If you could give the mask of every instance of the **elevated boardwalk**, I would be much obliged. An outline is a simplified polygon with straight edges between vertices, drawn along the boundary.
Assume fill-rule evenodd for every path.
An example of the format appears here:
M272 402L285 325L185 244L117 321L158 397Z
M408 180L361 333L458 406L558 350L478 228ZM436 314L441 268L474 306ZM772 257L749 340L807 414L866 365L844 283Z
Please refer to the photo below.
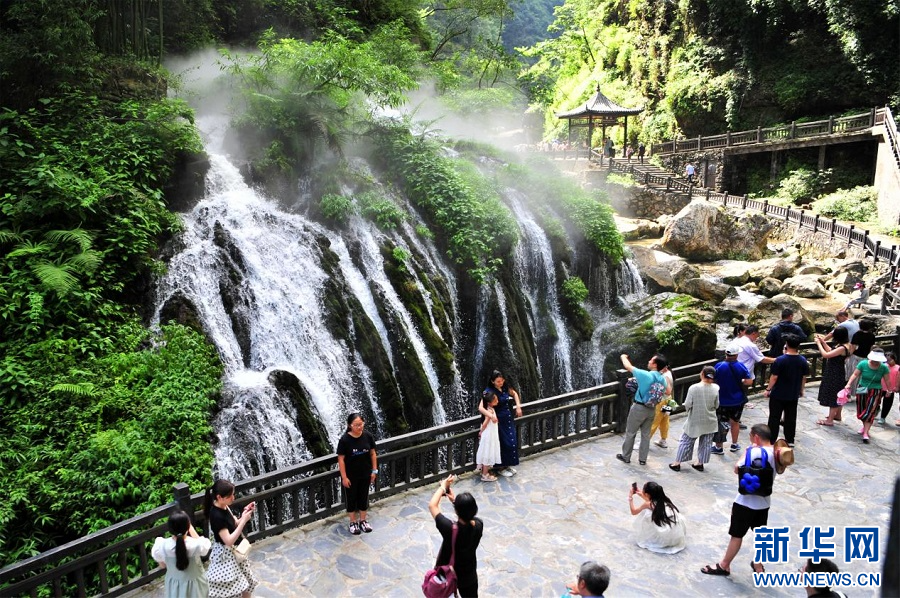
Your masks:
M680 474L667 469L676 451L652 446L647 466L621 464L614 458L622 443L622 435L607 435L524 458L516 476L491 485L480 482L474 473L463 474L455 490L473 492L486 530L478 553L480 596L560 597L584 560L596 560L609 566L613 574L607 596L800 596L804 590L755 588L749 567L754 538L749 534L728 578L701 575L700 568L721 558L726 545L730 508L736 493L735 454L713 455L704 473L696 472L685 464ZM436 483L373 503L368 514L375 532L355 537L346 532L346 517L337 515L256 543L250 560L261 583L255 595L261 597L345 596L420 597L422 576L434 562L440 539L426 507ZM816 403L817 387L810 387L799 409L795 465L777 479L769 525L791 527L790 562L767 566L768 572L795 572L805 559L798 558L800 529L807 526L833 526L841 537L845 526L878 526L882 562L887 539L894 477L900 469L900 432L893 426L873 426L871 445L861 445L852 409L845 409L844 422L831 429L814 424L826 409ZM649 479L660 483L688 520L688 547L678 555L657 555L636 546L626 497L632 480L642 484ZM744 412L749 425L767 420L767 403L757 396ZM161 581L128 595L137 598L164 598ZM855 561L841 571L881 573L882 564ZM684 416L675 416L669 438L670 448L679 436ZM846 592L855 597L880 595L871 588L852 588ZM837 539L838 561L843 561L843 537ZM746 444L747 431L741 431L741 444ZM442 504L445 514L451 508L447 500Z

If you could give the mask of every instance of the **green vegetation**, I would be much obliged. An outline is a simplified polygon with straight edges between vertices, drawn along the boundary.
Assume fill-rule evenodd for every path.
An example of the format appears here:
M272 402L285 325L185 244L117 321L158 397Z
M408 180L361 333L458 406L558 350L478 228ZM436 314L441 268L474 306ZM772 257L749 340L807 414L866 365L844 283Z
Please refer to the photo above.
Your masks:
M846 190L842 189L819 198L812 205L813 210L822 215L837 219L858 222L870 222L874 223L877 219L877 200L878 194L876 188L869 186L861 186Z
M330 220L341 222L346 222L354 211L353 203L351 198L338 194L326 193L320 199L320 208L324 217Z
M364 216L375 221L377 225L383 229L394 229L401 223L408 218L407 214L391 199L373 191L366 191L354 197L360 206L361 212Z
M522 82L529 88L532 104L545 114L545 140L562 136L564 125L554 115L589 98L598 82L606 96L625 106L645 106L645 113L629 126L629 144L637 139L649 141L679 134L691 136L791 121L802 116L835 114L851 108L900 103L900 63L896 60L900 47L897 30L900 13L892 3L873 4L865 0L828 1L811 3L759 2L752 0L701 0L689 3L666 0L568 0L555 11L555 20L549 29L554 38L535 43L525 54L535 62L522 74ZM617 126L612 132L616 145L621 147L623 130Z
M565 300L577 305L583 304L588 296L588 290L581 278L576 276L570 276L562 283L562 295L565 299Z
M383 120L373 127L370 134L379 149L378 155L382 166L397 179L407 196L428 215L437 228L436 232L451 259L467 268L473 279L480 282L497 270L517 240L517 229L512 217L492 186L474 167L462 161L443 157L440 144L424 137L413 137L405 125Z

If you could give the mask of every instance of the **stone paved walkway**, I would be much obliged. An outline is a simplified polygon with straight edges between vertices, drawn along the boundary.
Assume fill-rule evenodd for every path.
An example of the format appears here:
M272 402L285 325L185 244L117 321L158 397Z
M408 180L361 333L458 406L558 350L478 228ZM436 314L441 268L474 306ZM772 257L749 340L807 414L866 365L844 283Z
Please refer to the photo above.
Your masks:
M751 574L752 534L748 535L729 577L712 577L699 573L704 564L717 562L726 547L730 507L736 494L735 455L714 456L704 473L685 466L680 474L667 469L676 451L653 446L647 466L620 463L614 458L621 445L621 435L581 442L522 460L518 475L485 485L473 474L462 475L456 491L471 491L477 498L485 531L478 555L481 596L560 597L567 582L573 581L580 562L590 559L606 564L613 573L607 596L805 596L804 589L756 589ZM355 537L346 532L346 517L335 517L256 543L252 557L254 569L261 582L255 597L298 596L421 596L420 584L425 571L433 564L440 540L426 506L433 490L430 486L374 503L369 514L375 532ZM835 526L840 537L844 526L879 526L881 558L886 544L894 478L900 470L900 435L893 425L874 427L870 446L860 443L854 409L846 409L843 423L829 429L814 424L825 411L815 400L818 387L810 387L799 408L795 466L777 478L769 522L771 526L791 526L790 563L768 566L770 572L795 572L805 559L798 558L799 530L804 526ZM636 547L626 498L631 482L648 480L658 481L688 519L688 548L676 555L657 555ZM751 425L767 420L767 405L758 398L745 409L745 422ZM881 564L855 561L841 570L881 572ZM156 598L164 596L160 582L131 595ZM680 436L683 417L675 417L669 439L670 448ZM850 597L879 595L868 588L850 588ZM836 541L841 562L843 538Z

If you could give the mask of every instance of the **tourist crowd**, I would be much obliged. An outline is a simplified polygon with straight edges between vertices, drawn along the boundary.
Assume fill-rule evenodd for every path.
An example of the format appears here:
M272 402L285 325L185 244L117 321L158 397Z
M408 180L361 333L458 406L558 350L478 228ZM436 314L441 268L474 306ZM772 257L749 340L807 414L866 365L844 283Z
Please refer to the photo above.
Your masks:
M670 470L681 473L683 462L704 473L713 455L724 455L726 446L739 457L733 468L738 493L732 505L727 545L720 560L701 568L702 573L726 577L748 531L767 524L776 477L793 464L798 403L810 374L809 361L798 351L805 334L793 321L794 311L784 308L780 321L767 332L768 355L757 344L761 331L755 326L738 325L721 361L701 369L697 381L689 386L682 402L686 414ZM247 557L250 546L243 531L255 513L255 502L248 503L237 516L230 508L235 499L235 485L220 479L206 492L204 511L212 541L196 533L188 513L175 509L169 518L170 538L157 538L150 554L165 570L166 596L248 598L258 584ZM857 323L844 308L835 314L835 327L826 335L815 335L816 347L824 362L817 401L829 411L816 423L827 428L842 420L843 406L854 399L862 443L870 443L869 431L876 420L884 424L900 387L900 367L894 354L875 346L874 323L866 318ZM477 551L485 530L472 492L454 493L452 475L440 482L427 506L442 540L435 564L422 586L426 596L478 596ZM619 461L630 465L638 433L638 464L647 464L652 436L660 430L659 448L668 448L669 412L678 404L674 397L674 379L665 356L656 353L643 368L636 367L625 353L620 362L632 377L625 386L631 399ZM516 475L519 458L515 419L523 416L522 399L500 371L494 370L477 406L482 418L475 461L482 483ZM369 492L379 474L376 442L359 413L351 413L336 451L351 536L374 531L368 520ZM654 553L673 554L686 548L687 520L657 481L646 481L641 488L633 482L628 494L628 507L634 517L635 544ZM751 426L744 449L740 437L747 391L757 377L757 365L770 366L763 395L768 399L768 423ZM610 582L609 568L589 560L580 567L575 583L565 586L570 595L602 596ZM826 559L819 563L808 562L805 571L836 571L838 567ZM811 595L838 596L827 588L809 588ZM450 501L455 521L441 512L443 499ZM750 562L754 572L764 571L762 563ZM210 564L205 570L200 559L208 555Z

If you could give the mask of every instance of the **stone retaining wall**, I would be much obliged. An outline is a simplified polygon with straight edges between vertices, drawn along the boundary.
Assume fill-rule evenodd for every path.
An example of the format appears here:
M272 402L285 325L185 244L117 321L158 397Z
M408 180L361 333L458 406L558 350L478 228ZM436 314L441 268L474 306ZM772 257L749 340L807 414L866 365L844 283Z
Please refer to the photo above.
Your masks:
M682 194L646 188L641 186L629 187L622 187L618 185L608 185L607 189L609 193L611 206L622 216L654 220L663 215L678 214L689 202L687 196Z
M796 248L803 258L819 260L843 259L866 260L866 252L861 248L849 245L846 241L830 237L828 233L816 232L801 227L797 224L773 218L769 218L776 223L770 235L770 243L775 244L782 244Z

